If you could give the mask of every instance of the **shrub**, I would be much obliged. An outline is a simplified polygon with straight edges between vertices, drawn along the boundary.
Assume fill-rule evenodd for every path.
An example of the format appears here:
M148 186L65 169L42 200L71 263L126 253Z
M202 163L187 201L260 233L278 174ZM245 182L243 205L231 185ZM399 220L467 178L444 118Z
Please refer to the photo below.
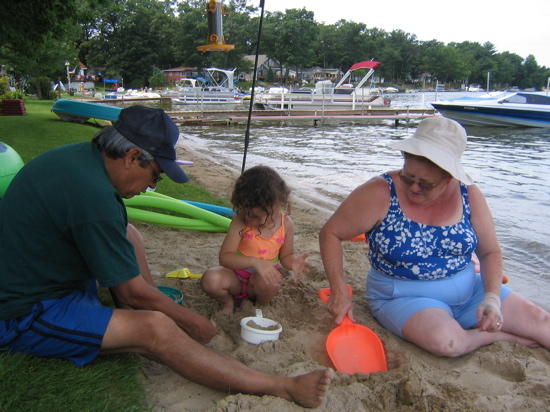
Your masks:
M11 99L22 99L24 98L24 94L20 91L19 90L15 90L8 93L11 94Z
M1 76L0 79L0 100L12 98L11 96L10 98L9 85L9 78L6 76Z

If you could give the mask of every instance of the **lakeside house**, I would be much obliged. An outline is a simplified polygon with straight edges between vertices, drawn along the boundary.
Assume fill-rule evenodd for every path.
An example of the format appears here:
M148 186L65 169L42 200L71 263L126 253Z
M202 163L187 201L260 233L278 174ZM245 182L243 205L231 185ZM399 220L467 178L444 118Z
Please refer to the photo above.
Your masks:
M198 68L194 67L178 67L163 70L162 71L168 83L172 85L181 80L185 78L195 78L199 76Z

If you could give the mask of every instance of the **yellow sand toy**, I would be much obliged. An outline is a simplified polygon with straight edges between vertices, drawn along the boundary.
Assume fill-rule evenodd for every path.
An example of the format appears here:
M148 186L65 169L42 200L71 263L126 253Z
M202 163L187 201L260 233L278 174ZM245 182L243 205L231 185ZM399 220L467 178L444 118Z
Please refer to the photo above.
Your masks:
M169 272L164 276L167 278L181 278L179 279L185 278L198 279L202 277L202 274L194 274L190 272L188 268L182 268L184 269L180 269Z

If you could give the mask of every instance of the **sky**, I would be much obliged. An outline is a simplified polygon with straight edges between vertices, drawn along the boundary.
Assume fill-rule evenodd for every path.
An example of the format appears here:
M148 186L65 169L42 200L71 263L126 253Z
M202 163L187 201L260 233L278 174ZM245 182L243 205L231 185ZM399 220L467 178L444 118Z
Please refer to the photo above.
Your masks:
M402 0L379 1L359 0L342 2L341 0L265 0L264 11L284 11L288 8L303 8L314 13L314 20L320 23L332 24L341 19L366 24L367 28L379 28L389 32L398 29L417 36L418 40L424 41L436 39L444 43L469 41L483 44L488 41L492 42L497 52L509 51L525 58L530 54L534 55L539 65L550 67L550 0L523 0L519 1L487 0L463 0L455 2L424 0L420 1ZM249 4L259 6L259 0L249 0ZM375 56L365 56L366 60Z

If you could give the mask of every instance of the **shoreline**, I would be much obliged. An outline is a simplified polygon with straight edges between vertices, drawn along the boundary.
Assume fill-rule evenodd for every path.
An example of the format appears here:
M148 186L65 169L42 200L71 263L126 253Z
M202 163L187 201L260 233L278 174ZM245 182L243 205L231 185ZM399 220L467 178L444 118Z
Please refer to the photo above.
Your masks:
M545 349L531 349L507 342L499 342L455 359L435 357L383 329L371 315L364 297L366 272L369 268L365 243L345 242L345 273L354 291L354 305L356 322L375 331L384 344L389 372L351 376L338 373L322 406L316 409L325 411L346 410L440 411L545 410L550 399L550 353ZM226 234L188 231L140 223L135 224L143 235L150 267L157 283L175 287L184 292L184 305L209 318L217 325L218 333L209 346L233 356L253 368L269 373L292 375L302 374L318 368L331 366L325 347L325 339L335 326L317 294L319 288L328 286L320 258L317 233L331 213L310 205L291 195L291 215L296 227L295 243L296 253L310 252L311 271L303 282L294 284L287 273L280 293L263 312L264 317L277 321L284 328L278 341L252 345L240 339L240 318L254 315L254 306L248 301L239 302L231 316L218 315L218 305L203 293L196 279L165 279L164 273L187 266L193 273L201 273L209 267L217 265L219 248ZM212 390L184 379L164 366L144 359L143 364L147 400L154 411L218 411L223 410L246 411L301 411L306 410L281 398L233 394ZM177 146L178 158L191 160L195 165L184 168L200 186L220 197L229 198L233 184L241 169L192 149Z

